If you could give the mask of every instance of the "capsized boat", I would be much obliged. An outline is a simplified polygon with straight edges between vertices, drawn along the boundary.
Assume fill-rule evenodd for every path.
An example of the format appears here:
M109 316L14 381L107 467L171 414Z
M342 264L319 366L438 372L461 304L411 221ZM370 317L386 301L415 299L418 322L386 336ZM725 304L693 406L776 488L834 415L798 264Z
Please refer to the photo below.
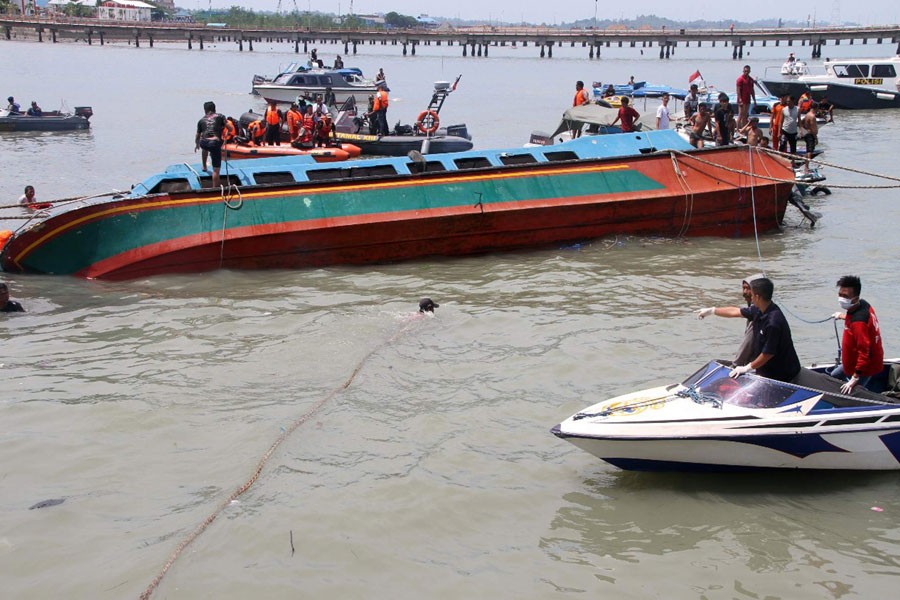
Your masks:
M798 386L747 373L733 380L729 375L731 368L723 362L711 361L683 382L657 387L606 400L580 411L553 428L551 433L613 465L626 470L661 471L782 469L832 469L877 470L900 469L900 404L893 398L857 387L852 396L840 393L841 382L824 374L826 367L802 371ZM886 361L880 380L886 380L890 371L900 360Z
M227 162L221 172L223 188L211 189L210 174L199 171L199 166L176 165L143 181L125 195L67 201L40 212L14 233L0 253L0 266L7 271L74 275L92 278L125 279L164 273L208 271L214 269L308 268L331 265L375 263L440 256L468 255L584 241L610 234L678 236L741 236L779 228L793 185L792 167L781 158L734 147L696 151L673 130L642 133L586 137L550 147L500 149L319 164L308 156Z
M74 113L58 111L44 111L42 116L30 116L26 114L11 115L5 110L0 110L0 132L25 131L68 131L89 129L90 125L89 119L93 114L91 107L75 107Z

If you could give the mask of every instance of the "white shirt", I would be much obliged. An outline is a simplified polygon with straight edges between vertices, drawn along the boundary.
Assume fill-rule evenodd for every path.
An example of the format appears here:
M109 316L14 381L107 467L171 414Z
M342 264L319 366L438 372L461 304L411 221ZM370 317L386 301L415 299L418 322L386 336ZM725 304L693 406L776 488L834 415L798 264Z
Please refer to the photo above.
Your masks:
M38 203L37 202L36 194L30 201L24 194L19 198L19 204L22 205L26 205L34 203Z
M663 130L669 128L670 120L670 114L667 105L660 105L657 110L656 115L658 121L658 125L657 129Z

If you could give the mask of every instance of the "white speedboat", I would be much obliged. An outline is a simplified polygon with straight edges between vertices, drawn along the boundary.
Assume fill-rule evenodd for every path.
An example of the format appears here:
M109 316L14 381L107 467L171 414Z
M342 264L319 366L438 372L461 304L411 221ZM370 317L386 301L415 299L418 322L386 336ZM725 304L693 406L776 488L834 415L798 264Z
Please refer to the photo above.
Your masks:
M661 471L785 469L900 470L900 405L887 396L857 388L851 397L840 392L841 382L813 370L803 370L803 385L793 385L750 374L734 379L729 377L730 367L713 360L681 383L654 388L603 401L575 414L551 430L557 436L617 467L630 470ZM887 361L881 377L886 378L896 360Z
M852 110L865 109L900 108L900 55L884 59L850 59L830 60L824 61L824 74L814 74L805 69L798 74L785 74L779 79L764 79L763 83L772 93L778 95L789 94L797 98L805 91L809 91L816 102L826 98L835 108Z
M287 104L296 101L298 96L313 98L318 95L324 98L329 94L334 94L331 103L339 105L345 102L351 97L355 97L359 102L371 95L375 94L377 90L375 82L363 77L360 70L355 68L346 68L336 70L320 69L309 69L279 74L272 82L254 83L253 91L268 101L274 100L278 103Z

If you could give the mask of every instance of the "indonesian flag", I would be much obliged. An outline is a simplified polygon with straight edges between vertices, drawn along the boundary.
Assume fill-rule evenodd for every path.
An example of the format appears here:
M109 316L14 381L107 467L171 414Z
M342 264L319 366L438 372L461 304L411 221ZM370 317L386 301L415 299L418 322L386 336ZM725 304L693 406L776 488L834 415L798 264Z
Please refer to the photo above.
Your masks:
M689 84L697 84L699 88L705 88L705 83L699 70L696 70L689 78Z
M462 74L460 74L455 80L452 85L451 90L451 92L456 90L457 88L457 86L461 78Z

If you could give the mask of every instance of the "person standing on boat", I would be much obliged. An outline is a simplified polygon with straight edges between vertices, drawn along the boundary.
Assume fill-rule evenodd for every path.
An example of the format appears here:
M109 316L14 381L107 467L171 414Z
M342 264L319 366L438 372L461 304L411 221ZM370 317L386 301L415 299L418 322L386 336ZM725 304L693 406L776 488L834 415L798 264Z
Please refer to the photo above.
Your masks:
M732 143L734 127L734 115L728 95L723 92L718 95L719 104L714 113L715 128L716 136L716 145L721 146L729 145Z
M0 312L25 312L24 309L20 303L9 299L9 289L7 284L0 282ZM421 303L420 305L420 312L421 310Z
M38 202L35 195L35 189L32 185L27 185L24 189L24 193L19 199L18 204L28 207L37 203Z
M698 91L698 84L691 84L690 87L689 94L685 97L683 106L684 110L684 118L689 120L693 115L699 111L700 101Z
M195 139L195 151L202 149L201 158L202 170L207 172L207 160L210 159L212 163L212 187L220 187L219 176L222 159L223 134L225 126L225 117L216 112L215 102L207 101L204 105L205 116L198 121Z
M383 70L383 68L379 68L379 70L374 79L375 83L381 82L386 80L385 74Z
M668 107L670 96L668 93L664 93L661 98L662 104L657 108L656 117L656 129L659 130L668 129L670 124L670 115Z
M772 300L775 285L765 276L749 282L751 306L745 308L733 307L711 307L697 311L697 316L701 319L712 315L735 318L742 317L752 321L753 335L752 354L756 357L748 363L735 366L730 373L731 377L738 377L754 370L763 377L786 382L792 381L801 372L801 366L793 344L790 327L780 308Z
M799 111L793 96L787 96L787 102L781 112L781 151L786 151L792 154L796 154L799 128Z
M744 65L742 74L737 78L736 83L737 100L739 112L737 125L738 130L748 123L750 104L756 102L755 89L755 80L750 76L751 68L749 65Z
M832 315L835 320L842 319L845 323L841 351L841 364L831 372L831 376L843 380L849 378L841 389L842 393L851 394L858 384L870 390L872 376L879 374L884 366L884 354L879 323L873 307L860 297L861 289L860 277L848 275L842 277L837 281L839 306L847 313L837 312Z
M705 103L700 103L698 111L692 115L689 121L690 126L689 139L691 145L699 149L704 148L704 135L708 133L712 136L712 118L709 109Z
M281 145L281 128L284 119L282 113L277 107L277 100L269 100L265 115L266 128L265 141L268 146Z
M7 100L8 100L8 105L6 109L9 115L21 115L20 104L16 103L13 96L9 96Z
M26 114L29 116L39 117L43 115L42 110L36 102L32 100L30 108L27 110Z
M615 119L610 125L611 127L621 120L621 130L623 133L634 132L634 122L640 118L640 114L629 105L629 97L621 97L621 106Z
M291 105L285 117L288 129L290 142L293 143L299 140L300 135L300 131L302 127L303 115L299 108L298 104L294 101Z
M807 157L806 168L808 172L809 160L812 156L817 144L818 123L814 108L814 104L810 103L807 108L807 110L802 112L798 131L801 138L804 142L806 147L806 159Z
M576 81L576 89L572 106L575 107L590 104L590 96L588 92L584 87L583 81ZM570 130L571 136L573 139L581 136L581 126Z
M387 118L387 111L389 103L387 85L383 79L377 82L377 91L374 97L372 111L368 114L375 124L378 135L386 136L390 134Z
M759 121L758 117L752 117L747 124L739 132L746 137L746 144L749 146L759 146L762 138L762 133L759 127Z
M333 65L333 69L336 70L342 69L344 68L344 64L340 55L337 55Z

